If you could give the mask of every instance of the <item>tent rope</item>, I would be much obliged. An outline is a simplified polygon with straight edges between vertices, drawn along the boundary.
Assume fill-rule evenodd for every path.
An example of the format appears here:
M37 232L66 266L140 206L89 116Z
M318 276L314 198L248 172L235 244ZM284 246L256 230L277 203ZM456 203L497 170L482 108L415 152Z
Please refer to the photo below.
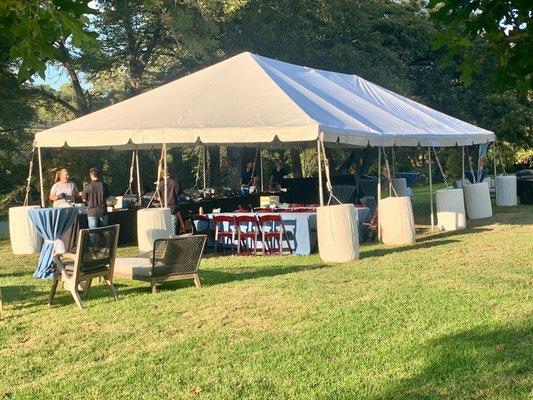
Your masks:
M159 182L161 174L162 167L164 155L165 153L162 148L161 153L161 154L158 165L157 177L155 183L154 181L155 189L155 190L150 199L150 200L147 205L146 208L150 208L150 207L158 192L159 186ZM160 205L161 207L161 203L160 201Z
M441 164L435 149L436 148L432 147L435 157L435 159L439 169L444 181L446 189L447 188L449 187Z
M132 153L132 158L130 167L129 180L129 185L124 194L125 195L129 194L133 194L133 187L132 189L133 181L133 176L134 166L135 160L136 150L133 150Z
M393 182L391 176L391 172L390 167L388 161L387 155L383 146L382 149L384 157L385 163L385 164L388 176L390 191L390 192L394 192L395 197L399 197L394 187ZM389 195L392 195L392 193L389 193Z
M23 204L24 206L28 206L29 202L29 195L31 182L31 178L33 166L33 162L35 151L35 147L32 147L32 153L31 158L29 164L29 170L25 192L25 199Z
M493 142L495 153L497 152L500 159L500 162L502 169L504 175L508 175L508 173L506 171L502 156L502 153L497 146L497 142L495 141ZM494 161L496 164L496 157L494 157Z
M342 204L342 202L334 195L333 188L331 181L330 171L329 166L329 161L326 156L325 148L324 143L322 139L321 139L319 140L322 152L322 157L324 161L324 167L326 175L326 187L328 191L329 195L327 205L331 205L330 204L333 198L338 204Z

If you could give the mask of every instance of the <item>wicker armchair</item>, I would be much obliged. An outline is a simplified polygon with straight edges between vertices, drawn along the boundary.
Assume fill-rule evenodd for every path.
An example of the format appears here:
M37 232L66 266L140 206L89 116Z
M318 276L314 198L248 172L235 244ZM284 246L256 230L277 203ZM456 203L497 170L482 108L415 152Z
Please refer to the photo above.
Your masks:
M106 227L91 229L81 229L78 238L76 254L66 254L59 257L55 257L56 269L50 295L49 303L52 304L59 282L63 282L64 288L70 291L76 303L81 310L83 306L80 295L80 288L83 287L86 296L89 289L94 278L102 277L107 285L108 285L115 300L118 300L118 294L116 289L113 284L113 274L119 231L119 224Z
M201 285L198 269L203 253L207 236L205 235L186 235L168 239L159 239L154 242L154 246L151 258L117 258L114 273L116 277L119 277L150 282L152 293L156 293L156 284L161 282L174 280L193 279L196 287L200 289Z

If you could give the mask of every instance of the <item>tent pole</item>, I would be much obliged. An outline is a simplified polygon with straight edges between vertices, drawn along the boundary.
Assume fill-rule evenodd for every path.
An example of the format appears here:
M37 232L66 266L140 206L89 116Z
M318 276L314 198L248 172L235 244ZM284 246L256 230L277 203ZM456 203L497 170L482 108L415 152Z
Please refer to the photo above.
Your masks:
M465 147L463 144L462 149L462 172L461 179L462 179L461 183L461 187L463 187L465 179Z
M165 196L164 203L164 207L167 208L168 206L168 188L167 184L168 182L167 178L168 174L167 165L167 148L166 143L165 143L162 150L164 155L163 164L164 162L164 198Z
M41 149L42 148L38 147L38 157L39 171L40 187L41 207L44 208L45 206L44 183L43 180L42 157L41 154Z
M262 193L264 191L263 174L263 165L262 154L262 150L263 149L259 148L259 153L260 171L261 189Z
M432 180L431 159L431 148L432 147L428 146L428 159L429 179L429 189L430 203L431 223L431 232L435 231L434 230L434 214L433 203L432 184Z
M135 153L136 172L137 186L137 192L139 199L139 205L142 205L141 188L141 182L139 170L139 161L138 150L138 146L136 146Z
M205 144L203 147L203 188L204 198L207 185L207 178L206 173L207 169L206 165L207 161L207 147Z
M496 160L496 141L494 141L493 144L493 153L494 151L493 158L493 162L494 176L494 180L495 196L497 196L497 190L496 179L497 175ZM490 185L489 187L489 192L490 190Z
M320 143L320 139L321 138L317 139L317 147L318 167L318 174L319 192L319 196L320 206L324 206L323 181L322 183L322 165L321 154Z
M377 228L378 242L382 241L381 240L380 216L380 211L379 206L381 198L381 147L378 147L378 174L377 195Z

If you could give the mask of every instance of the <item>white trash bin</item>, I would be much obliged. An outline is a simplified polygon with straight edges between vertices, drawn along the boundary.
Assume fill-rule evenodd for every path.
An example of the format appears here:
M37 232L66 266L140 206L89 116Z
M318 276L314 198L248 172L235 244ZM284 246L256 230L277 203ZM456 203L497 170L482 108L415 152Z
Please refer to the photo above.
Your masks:
M383 243L389 245L405 245L414 243L416 238L414 224L414 219L411 201L410 197L389 197L379 201L379 220L381 232L381 238Z
M169 238L173 233L173 229L170 210L169 208L149 208L145 209L137 210L137 224L138 246L140 252L145 252L152 251L155 240Z
M29 218L29 209L40 208L39 206L22 206L20 207L11 207L9 210L9 229L11 246L13 254L20 255L24 255L37 253L40 251L42 244L42 238L37 232L33 224Z
M354 206L350 204L343 204L339 205L317 207L317 229L319 253L322 260L328 263L340 263L352 261L359 258L359 243L357 214Z
M496 204L499 206L517 206L517 179L515 175L500 175L496 177Z
M436 191L436 202L438 227L446 231L452 231L464 229L466 228L466 214L465 210L463 189L441 189Z
M492 208L488 184L484 182L465 185L463 189L464 195L466 212L469 219L480 219L492 217Z

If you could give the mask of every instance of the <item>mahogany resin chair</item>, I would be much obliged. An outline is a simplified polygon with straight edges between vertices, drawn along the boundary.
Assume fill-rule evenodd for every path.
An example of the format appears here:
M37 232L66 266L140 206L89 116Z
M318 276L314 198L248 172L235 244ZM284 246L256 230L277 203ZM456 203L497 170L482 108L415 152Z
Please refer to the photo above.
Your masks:
M279 254L283 254L284 250L288 250L292 255L292 251L286 230L285 230L281 216L277 214L271 214L267 215L258 215L259 226L261 231L263 247L263 254L266 250L272 254L276 249L276 243ZM283 240L285 240L287 247L283 248Z

